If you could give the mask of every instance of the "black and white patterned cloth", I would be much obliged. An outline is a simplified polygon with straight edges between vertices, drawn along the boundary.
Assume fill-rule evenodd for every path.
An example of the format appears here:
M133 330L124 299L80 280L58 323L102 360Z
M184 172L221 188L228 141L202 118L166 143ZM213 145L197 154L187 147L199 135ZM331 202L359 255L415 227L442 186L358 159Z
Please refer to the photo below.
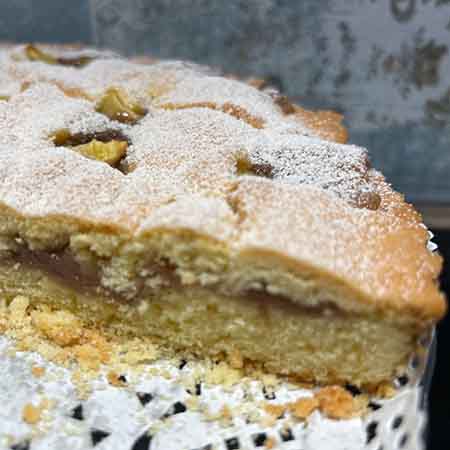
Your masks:
M79 399L69 370L44 361L39 355L28 353L8 354L11 344L6 338L0 338L0 450L86 449L111 450L228 450L276 448L286 450L380 450L421 450L425 416L420 407L422 400L422 388L413 384L407 375L399 378L399 394L389 401L372 401L369 405L371 412L366 418L337 421L326 419L316 412L311 415L306 423L292 421L287 427L283 416L273 426L265 427L259 422L249 423L248 416L236 407L250 396L256 405L260 402L284 403L309 394L308 390L296 389L289 385L281 385L274 391L268 390L258 381L252 381L245 389L239 384L227 389L202 383L197 383L193 389L187 389L173 381L180 372L188 373L191 364L182 362L178 367L166 361L155 364L165 371L165 377L145 373L137 380L130 380L128 374L121 375L122 387L111 387L103 376L92 382L93 392L84 400ZM31 426L22 420L22 410L27 403L38 405L44 397L54 403L43 415L38 424ZM204 414L191 407L193 397L211 413L218 412L226 403L234 418L227 424L219 420L207 420ZM45 376L37 378L30 375L33 364L46 367ZM354 395L360 395L358 389L348 385L348 390Z

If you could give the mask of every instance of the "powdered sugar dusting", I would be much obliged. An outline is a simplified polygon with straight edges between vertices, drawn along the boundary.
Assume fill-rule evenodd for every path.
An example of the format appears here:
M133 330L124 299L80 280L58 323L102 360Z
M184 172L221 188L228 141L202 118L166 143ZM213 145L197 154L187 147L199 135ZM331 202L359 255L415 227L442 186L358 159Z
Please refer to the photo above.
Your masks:
M101 130L113 125L106 117L95 112L94 105L86 100L70 98L53 85L43 83L36 85L19 95L13 97L7 102L2 103L0 107L1 122L0 127L0 143L10 148L11 153L25 153L32 152L43 146L48 146L51 134L60 129L67 128L77 131L84 131Z
M20 92L20 82L9 74L7 70L2 69L7 66L10 60L10 52L8 48L4 48L0 47L0 97L8 97L12 95L16 94Z
M209 102L221 106L228 104L237 105L252 115L263 120L265 128L280 132L291 132L308 135L313 133L312 131L298 123L286 120L280 109L274 102L269 94L250 87L242 82L221 77L215 76L191 76L178 83L174 89L158 99L156 103L159 105L172 104L176 105L195 104Z
M294 184L308 184L331 190L341 197L350 198L363 189L372 189L367 179L367 154L364 149L351 145L338 144L324 140L291 134L287 135L277 136L273 133L265 133L259 135L249 148L250 160L257 164L270 164L273 168L274 179Z
M188 195L181 196L175 201L161 207L141 224L141 230L157 228L168 228L179 229L177 228L197 229L202 233L207 233L212 229L225 240L230 240L236 236L236 218L230 209L226 201L220 198L206 197L199 195ZM197 222L199 215L203 217L202 223Z
M111 59L111 53L85 53L99 58L82 68L64 67L26 60L22 46L2 52L1 73L12 73L17 77L32 83L29 89L0 104L0 142L2 153L26 155L41 150L66 159L71 151L51 152L51 135L62 128L84 133L104 130L110 128L121 130L131 141L124 164L128 173L126 177L111 168L76 155L79 165L73 168L75 174L90 165L122 178L119 199L110 206L110 213L113 218L115 207L120 210L130 201L151 213L145 204L153 204L153 209L158 206L152 200L162 192L169 196L197 194L224 197L242 177L237 172L237 159L243 155L253 164L268 164L273 170L273 183L306 184L316 186L349 201L363 190L371 190L368 172L367 155L365 149L330 142L307 136L308 130L284 115L270 95L241 82L212 75L205 70L189 64L173 62L156 63L149 65L135 64L119 58ZM51 82L58 82L92 95L99 95L110 85L139 87L149 109L147 116L133 127L112 121L95 111L95 101L69 97ZM225 112L207 107L189 107L185 109L164 110L161 106L168 103L173 105L200 104L206 103L222 106L228 103L242 109L264 121L264 129L256 129L244 121ZM152 80L160 79L166 75L171 81L161 95L145 95ZM16 168L14 180L21 180L21 170L32 172L31 161L24 156L20 166ZM139 196L139 182L145 195ZM44 207L40 213L44 215L48 212ZM108 190L107 180L103 189ZM65 55L60 49L57 55ZM63 188L59 196L65 196Z
M26 216L66 215L74 221L118 226L130 234L148 232L155 228L187 228L225 242L234 253L258 246L316 266L364 290L368 296L420 304L426 297L438 295L432 280L439 270L439 263L426 249L427 235L414 211L368 165L366 151L362 148L321 140L299 120L284 113L268 94L239 81L219 77L202 67L180 62L158 62L147 65L129 62L105 53L83 68L64 67L25 60L22 47L0 50L0 80L7 80L9 100L0 103L0 202ZM120 171L100 161L88 159L69 148L55 148L50 135L63 128L83 133L112 129L121 131L131 141ZM95 111L97 99L111 86L119 87L148 109L148 114L135 125L123 125ZM375 211L355 207L355 200L361 192L379 192L381 206ZM240 157L252 164L270 166L272 179L237 171ZM261 120L264 126L260 129L223 106L227 104ZM77 89L77 99L62 90ZM19 93L17 86L30 83L25 92Z
M18 80L22 83L31 83L48 82L55 83L67 89L77 89L94 98L100 96L109 86L119 86L130 95L145 103L150 99L148 93L153 83L165 83L170 81L174 83L193 73L211 73L203 66L177 61L156 63L151 65L145 65L131 62L116 56L111 52L99 51L90 49L81 51L77 50L70 51L64 50L55 51L53 47L44 47L43 50L48 51L54 56L64 56L68 58L76 56L83 56L94 57L93 61L82 68L48 64L38 61L30 61L25 57L23 46L4 52L6 55L0 63L1 71L6 73L12 79Z
M3 203L27 215L37 216L50 215L67 215L97 221L112 219L112 216L105 217L105 212L114 201L120 191L122 174L106 165L89 160L74 152L63 148L55 148L49 147L35 150L29 153L19 153L14 155L4 147L0 147L0 178L6 181L0 185L0 197Z

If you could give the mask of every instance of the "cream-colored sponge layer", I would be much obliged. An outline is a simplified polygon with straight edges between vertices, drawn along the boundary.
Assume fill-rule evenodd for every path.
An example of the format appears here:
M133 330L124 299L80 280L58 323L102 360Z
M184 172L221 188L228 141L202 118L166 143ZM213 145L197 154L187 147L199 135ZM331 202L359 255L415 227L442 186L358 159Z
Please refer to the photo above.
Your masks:
M391 379L399 368L405 365L415 345L411 331L391 324L374 316L352 315L330 310L325 314L321 311L304 309L287 301L271 300L267 298L228 296L197 286L174 289L163 289L151 296L147 294L129 304L96 293L75 291L60 281L35 268L4 263L0 272L0 294L10 300L19 294L29 297L32 309L44 304L55 310L65 310L75 313L87 326L112 328L117 333L138 336L153 336L169 350L180 354L193 353L206 357L217 357L226 359L238 367L261 367L270 372L292 376L300 380L323 384L348 382L360 386L372 387Z

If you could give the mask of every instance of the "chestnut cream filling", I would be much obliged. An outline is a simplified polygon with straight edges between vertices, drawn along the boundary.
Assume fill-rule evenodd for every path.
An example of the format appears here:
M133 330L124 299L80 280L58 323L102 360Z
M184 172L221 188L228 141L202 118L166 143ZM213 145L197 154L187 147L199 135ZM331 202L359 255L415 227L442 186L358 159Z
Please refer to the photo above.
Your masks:
M130 303L134 300L101 285L101 274L98 268L80 264L68 250L63 250L55 252L48 252L40 250L31 250L21 245L13 253L1 259L11 264L18 263L27 267L44 272L50 277L78 292L87 292L91 291L100 292L109 297L120 302ZM301 311L315 315L319 314L336 315L347 315L344 311L332 302L323 302L319 305L305 305L295 304L289 299L281 295L270 294L262 288L262 290L248 289L240 295L249 302L259 304L268 308L275 306L294 312ZM160 287L183 290L179 277L176 273L176 267L168 261L163 259L148 266L146 272L158 277ZM143 276L136 276L135 281L137 287L135 297L149 294L148 290L152 291L159 288L149 288ZM208 290L213 291L211 286Z
M101 285L101 272L98 266L91 266L79 263L67 249L58 251L48 252L40 250L32 250L20 245L15 251L2 259L12 265L19 263L27 267L41 271L72 289L79 292L100 292L109 297L120 302L132 303L133 299L128 298L120 293ZM239 296L247 301L267 307L280 307L293 313L303 311L312 314L343 315L348 314L333 303L328 301L317 305L307 305L295 304L288 298L282 295L276 295L268 292L263 288L259 290L253 289L248 289ZM147 295L162 287L179 290L183 289L180 279L176 273L176 266L165 259L161 259L147 265L143 272L151 274L153 278L158 277L158 288L152 288L145 284L145 277L137 275L134 280L137 287L135 297L138 298L143 295ZM208 287L207 290L214 292L213 287Z
M56 279L76 291L84 292L93 290L97 291L99 290L117 300L122 301L130 300L127 296L103 286L101 282L101 267L90 264L82 264L66 249L58 251L47 252L40 250L31 250L23 246L19 246L14 252L0 258L14 264L17 263L33 269L37 269ZM162 259L149 265L145 268L145 273L149 273L154 277L158 278L160 284L175 288L179 287L180 282L175 272L175 266L166 260ZM136 274L134 281L137 287L135 296L139 295L146 289L145 282L145 277Z

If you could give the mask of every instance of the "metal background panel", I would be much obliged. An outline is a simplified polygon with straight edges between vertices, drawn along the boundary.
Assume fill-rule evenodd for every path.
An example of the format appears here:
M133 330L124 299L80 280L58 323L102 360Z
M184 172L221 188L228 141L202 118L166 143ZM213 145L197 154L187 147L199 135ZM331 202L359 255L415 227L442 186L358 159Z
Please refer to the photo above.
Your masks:
M91 25L88 0L65 1L61 0L0 0L0 41L10 41L14 42L33 41L66 43L73 42L91 42Z
M91 0L92 12L96 26L94 36L99 45L115 47L128 54L149 53L162 57L185 58L222 67L225 71L270 78L289 95L307 106L335 109L344 113L352 142L369 147L374 166L381 169L395 186L406 193L411 200L422 202L448 202L450 198L450 57L448 48L450 41L450 2L446 0L358 0L334 1L253 0L215 1L133 0L126 2L115 0Z

